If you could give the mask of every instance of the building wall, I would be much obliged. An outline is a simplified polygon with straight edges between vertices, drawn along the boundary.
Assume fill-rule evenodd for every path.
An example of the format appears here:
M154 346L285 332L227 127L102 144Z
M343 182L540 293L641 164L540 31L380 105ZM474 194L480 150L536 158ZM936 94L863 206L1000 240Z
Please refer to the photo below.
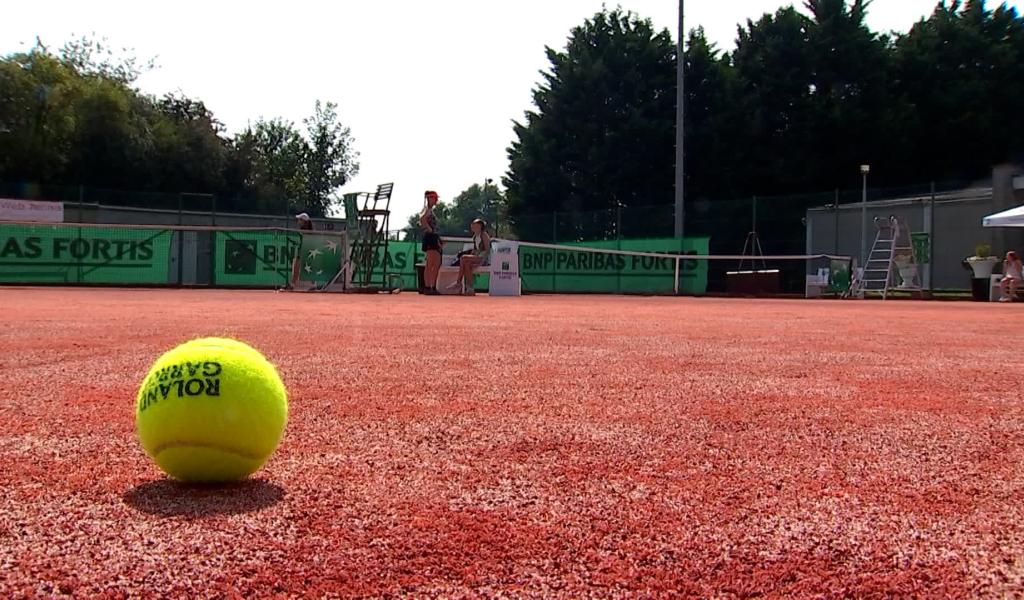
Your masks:
M867 206L867 230L864 236L869 253L875 235L874 218L886 219L892 215L902 219L913 233L922 232L931 233L931 263L924 268L924 284L932 289L969 289L971 276L962 266L963 259L974 254L976 245L984 243L991 245L993 253L998 256L1011 249L1024 250L1024 230L984 228L981 221L984 217L999 211L992 189L982 188L931 197L908 198L871 202ZM862 204L848 204L837 207L822 207L809 210L807 214L808 254L831 253L856 257L860 263Z

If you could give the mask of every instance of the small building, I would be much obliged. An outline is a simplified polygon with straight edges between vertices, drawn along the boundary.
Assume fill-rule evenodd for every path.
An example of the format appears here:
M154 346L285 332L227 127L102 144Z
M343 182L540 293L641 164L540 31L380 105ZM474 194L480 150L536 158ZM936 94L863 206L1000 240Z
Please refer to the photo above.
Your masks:
M923 285L928 290L961 290L970 288L970 274L962 265L963 259L975 254L975 248L981 244L991 245L993 255L1000 256L1010 249L1024 250L1024 230L1014 230L984 228L981 221L986 216L1024 204L1024 168L1013 166L1001 166L994 169L992 183L957 190L904 196L859 203L821 206L809 209L806 216L807 254L835 254L855 257L859 264L862 260L862 220L865 213L867 226L863 233L864 245L869 253L875 237L874 219L896 216L906 224L914 236L916 253L923 266Z

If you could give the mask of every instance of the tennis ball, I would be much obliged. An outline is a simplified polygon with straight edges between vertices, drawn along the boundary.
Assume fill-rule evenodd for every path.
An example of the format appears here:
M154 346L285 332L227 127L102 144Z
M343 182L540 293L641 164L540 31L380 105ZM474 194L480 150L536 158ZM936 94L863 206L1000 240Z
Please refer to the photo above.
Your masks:
M268 460L278 445L286 425L288 408L286 390L274 366L254 348L236 340L221 338L205 338L187 342L163 354L152 366L139 389L136 405L137 433L142 446L164 472L177 479L190 482L223 482L243 479L257 470Z

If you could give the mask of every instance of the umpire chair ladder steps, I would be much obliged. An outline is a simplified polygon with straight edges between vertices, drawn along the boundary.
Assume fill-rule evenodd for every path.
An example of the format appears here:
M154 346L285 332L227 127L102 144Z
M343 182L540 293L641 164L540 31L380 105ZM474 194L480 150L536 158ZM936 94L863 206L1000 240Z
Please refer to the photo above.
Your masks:
M912 265L917 266L916 259L909 232L902 220L895 216L891 216L887 219L875 217L876 236L861 276L857 278L852 291L853 296L859 298L871 294L879 294L884 301L889 295L892 290L922 292L919 269L914 269L915 274L911 281L902 281L900 285L896 285L898 270L897 257L907 257Z
M390 213L390 201L394 187L394 183L386 183L378 186L375 193L350 194L345 197L346 217L346 226L350 239L351 251L352 285L355 291L375 292L380 291L392 291L393 282L388 272L388 233ZM363 207L358 206L361 198Z

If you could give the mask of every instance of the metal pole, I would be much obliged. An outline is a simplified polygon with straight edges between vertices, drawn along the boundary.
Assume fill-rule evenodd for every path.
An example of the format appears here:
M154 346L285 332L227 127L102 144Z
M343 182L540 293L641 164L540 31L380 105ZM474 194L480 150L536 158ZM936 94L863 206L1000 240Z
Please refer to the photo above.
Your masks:
M685 68L684 50L685 42L684 0L679 0L679 28L677 46L677 95L676 118L676 145L675 168L675 218L674 229L675 237L684 238L684 215L685 155L684 140L685 92L685 84L684 80Z
M751 232L756 234L757 228L756 229L757 217L757 197L756 195L752 197L752 223Z
M180 287L183 283L183 245L184 241L183 236L183 231L179 229L173 234L177 240L177 285ZM183 193L178 193L178 226L182 226L183 197Z
M616 239L621 241L622 237L621 230L622 226L621 211L622 210L621 203L618 203L616 207Z
M935 243L935 231L934 227L935 217L935 210L936 188L934 180L931 184L929 223L928 229L929 233L929 252L928 275L928 286L929 292L935 288L934 279L934 269L935 259L934 255Z
M834 229L833 233L834 241L834 255L839 255L839 209L840 193L838 189L835 190L834 213Z
M862 202L861 245L860 258L861 256L862 266L866 266L867 254L867 182L868 172L862 168L862 177L863 181L862 194Z

